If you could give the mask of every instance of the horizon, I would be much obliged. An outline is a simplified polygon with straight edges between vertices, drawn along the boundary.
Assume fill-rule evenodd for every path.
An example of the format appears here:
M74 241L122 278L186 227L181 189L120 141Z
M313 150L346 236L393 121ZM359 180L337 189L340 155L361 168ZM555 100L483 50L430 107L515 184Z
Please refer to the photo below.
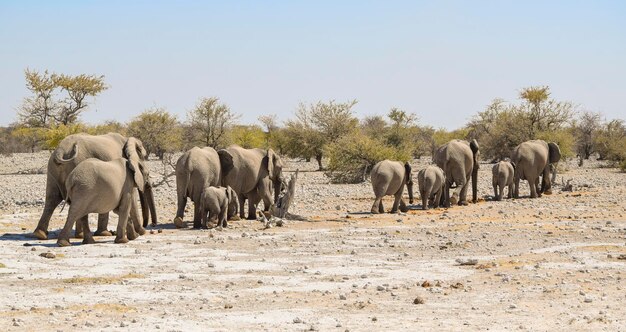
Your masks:
M497 97L517 104L520 89L531 86L549 86L553 99L571 102L582 110L600 112L606 119L625 119L626 101L622 96L626 83L626 3L610 1L576 3L567 1L510 3L496 2L465 3L460 1L371 3L345 2L292 3L283 1L215 3L144 1L126 2L0 2L0 127L17 121L16 110L29 92L25 86L24 72L26 68L68 74L103 74L109 89L88 100L90 106L79 119L91 125L114 119L124 123L151 107L162 107L182 121L202 97L217 97L240 116L241 124L258 124L257 116L276 114L280 123L292 117L299 104L333 100L340 102L357 99L353 111L358 118L373 115L385 115L393 107L418 115L419 124L452 130L459 128Z

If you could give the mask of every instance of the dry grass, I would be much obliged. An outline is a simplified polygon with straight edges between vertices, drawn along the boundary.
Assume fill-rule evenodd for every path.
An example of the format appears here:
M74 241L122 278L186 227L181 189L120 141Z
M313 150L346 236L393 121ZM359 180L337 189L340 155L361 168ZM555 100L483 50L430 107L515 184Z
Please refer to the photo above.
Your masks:
M0 268L6 268L6 265L2 263L0 263Z

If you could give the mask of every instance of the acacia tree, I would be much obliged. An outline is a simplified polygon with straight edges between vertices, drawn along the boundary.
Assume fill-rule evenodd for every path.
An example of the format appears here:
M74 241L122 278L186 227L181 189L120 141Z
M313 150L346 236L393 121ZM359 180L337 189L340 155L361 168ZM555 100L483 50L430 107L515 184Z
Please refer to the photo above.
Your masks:
M68 95L60 102L58 110L54 115L54 119L59 123L65 125L71 124L76 122L79 116L88 106L86 99L88 97L94 97L109 88L104 84L104 76L89 75L83 74L75 76L60 74L53 74L52 79L57 86Z
M45 128L49 127L51 118L52 118L57 108L57 104L53 99L54 90L57 88L57 84L47 70L42 74L36 71L25 69L26 88L34 95L24 98L22 105L18 108L18 122L26 126L36 128Z
M306 105L301 103L296 112L296 118L286 122L285 134L289 140L287 152L293 157L315 158L318 164L319 170L323 169L322 161L324 154L324 148L326 145L337 141L357 128L358 120L352 113L352 107L358 102L354 100L343 103L337 103L333 100L326 103L320 101L315 104Z
M166 152L172 152L181 148L181 129L175 116L170 114L164 108L153 108L145 111L136 117L128 123L128 135L139 138L142 142L148 154L153 153L162 160Z
M235 123L239 116L231 111L229 107L225 104L220 103L218 98L212 97L210 98L202 98L195 108L188 113L189 130L191 131L192 140L201 144L215 148L222 147L226 144L226 132Z
M579 160L579 166L583 166L584 160L588 160L590 156L594 151L594 139L597 133L601 128L601 114L592 112L584 112L580 114L579 119L574 123L573 128L574 134L576 138L576 150Z

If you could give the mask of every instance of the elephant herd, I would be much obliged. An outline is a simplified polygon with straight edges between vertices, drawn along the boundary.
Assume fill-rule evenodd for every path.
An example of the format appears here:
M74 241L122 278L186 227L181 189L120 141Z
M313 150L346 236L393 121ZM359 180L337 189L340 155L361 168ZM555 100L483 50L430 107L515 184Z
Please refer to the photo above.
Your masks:
M64 200L69 206L67 220L58 237L58 246L69 246L71 228L76 223L75 237L83 238L83 244L94 243L94 235L113 235L107 230L109 213L113 211L119 215L115 243L124 243L143 235L150 220L156 226L157 214L147 161L148 155L140 140L114 133L103 135L74 134L63 139L48 160L44 209L33 235L39 239L47 239L50 219L55 208ZM209 220L215 221L218 227L227 227L227 221L240 218L256 219L256 207L262 200L266 213L277 199L282 187L282 159L271 149L247 149L235 145L217 151L211 147L193 148L183 154L178 160L175 167L177 200L177 210L173 224L178 228L186 227L183 218L188 197L194 203L193 228L208 227ZM479 148L477 141L452 140L436 149L433 155L434 164L419 171L417 177L423 210L431 206L467 205L467 192L470 179L472 183L472 201L477 202L477 183ZM528 180L532 199L550 191L552 166L561 159L558 145L540 140L523 142L513 150L510 161L501 161L493 167L494 198L499 201L503 196L504 186L508 187L508 197L519 197L519 180ZM371 172L371 180L375 196L371 213L384 213L382 198L388 194L395 197L391 212L407 211L408 207L401 197L405 186L409 191L409 203L413 205L413 187L412 170L409 163L386 160L376 163ZM98 213L98 224L95 233L91 234L88 222L88 213ZM140 204L143 223L140 223L137 200ZM248 200L247 217L243 207ZM539 188L539 177L543 180ZM449 191L454 188L452 196Z
M417 176L420 195L422 202L422 209L428 209L431 204L435 209L441 205L447 207L454 205L467 205L467 192L470 179L472 183L472 201L477 203L477 179L480 153L477 141L452 140L440 146L434 151L433 158L434 165L430 165L418 172ZM542 193L550 194L552 171L556 172L555 164L561 159L561 153L558 145L552 142L548 143L542 140L531 140L519 144L512 152L510 161L500 161L492 167L492 182L495 200L502 200L504 193L504 187L508 187L508 198L519 198L519 180L528 180L531 198L540 197ZM384 160L374 166L370 174L375 199L370 213L385 213L381 199L387 195L393 195L395 199L390 213L395 213L399 210L405 213L409 209L402 198L405 185L408 191L409 203L413 204L413 188L412 169L409 163L403 163L396 161ZM451 197L449 191L455 189ZM538 186L541 177L541 187Z
M119 215L115 243L124 243L143 235L150 219L155 226L157 222L157 214L147 161L148 155L141 141L133 137L128 138L116 133L103 135L73 134L62 140L49 158L47 169L46 193L43 213L33 234L38 239L47 239L50 219L55 208L64 200L69 206L67 220L57 239L58 246L68 246L71 229L76 222L75 236L83 239L83 244L94 243L94 235L113 235L107 229L109 212L113 211ZM256 219L256 206L262 199L266 212L278 197L282 183L281 177L283 164L279 156L270 149L244 149L237 145L217 151L210 147L200 148L195 147L183 154L176 163L177 209L174 224L178 227L185 227L183 220L187 197L194 202L193 228L207 227L209 220L216 221L218 226L225 227L228 219L244 217L243 203L248 200L248 219ZM89 231L88 213L98 213L98 226L93 235ZM137 208L137 200L140 204L143 223L140 223Z

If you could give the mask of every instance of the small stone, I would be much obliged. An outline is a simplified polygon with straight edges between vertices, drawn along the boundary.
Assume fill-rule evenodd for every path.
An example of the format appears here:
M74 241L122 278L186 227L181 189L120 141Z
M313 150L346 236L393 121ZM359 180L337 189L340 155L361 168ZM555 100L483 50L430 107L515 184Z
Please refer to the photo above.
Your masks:
M233 307L233 305L229 303L226 303L224 306L225 309L232 309Z
M339 297L340 300L346 300L346 295L342 294L340 294Z
M424 281L421 285L421 287L428 288L426 287L431 287L431 285L429 281Z
M413 304L425 304L425 300L420 296L418 296L414 299Z
M372 317L372 321L375 322L378 320L377 317Z
M149 234L154 234L155 233L153 229L152 228L149 232Z
M141 254L141 249L137 248L136 250L135 248L135 254Z
M380 285L378 286L377 287L377 291L384 291L385 289L386 288Z
M512 303L509 307L509 309L516 309L517 307L517 305L513 304Z
M161 233L163 232L163 229L157 229L159 230L156 232Z
M128 324L122 321L120 324L120 327L127 327L128 325Z
M51 252L47 252L45 253L41 253L39 256L50 259L53 259L57 256L53 253Z
M593 301L593 299L589 297L586 297L584 300L585 303L592 303Z
M296 324L298 324L303 323L302 319L301 319L298 317L297 317L293 319L293 323Z

